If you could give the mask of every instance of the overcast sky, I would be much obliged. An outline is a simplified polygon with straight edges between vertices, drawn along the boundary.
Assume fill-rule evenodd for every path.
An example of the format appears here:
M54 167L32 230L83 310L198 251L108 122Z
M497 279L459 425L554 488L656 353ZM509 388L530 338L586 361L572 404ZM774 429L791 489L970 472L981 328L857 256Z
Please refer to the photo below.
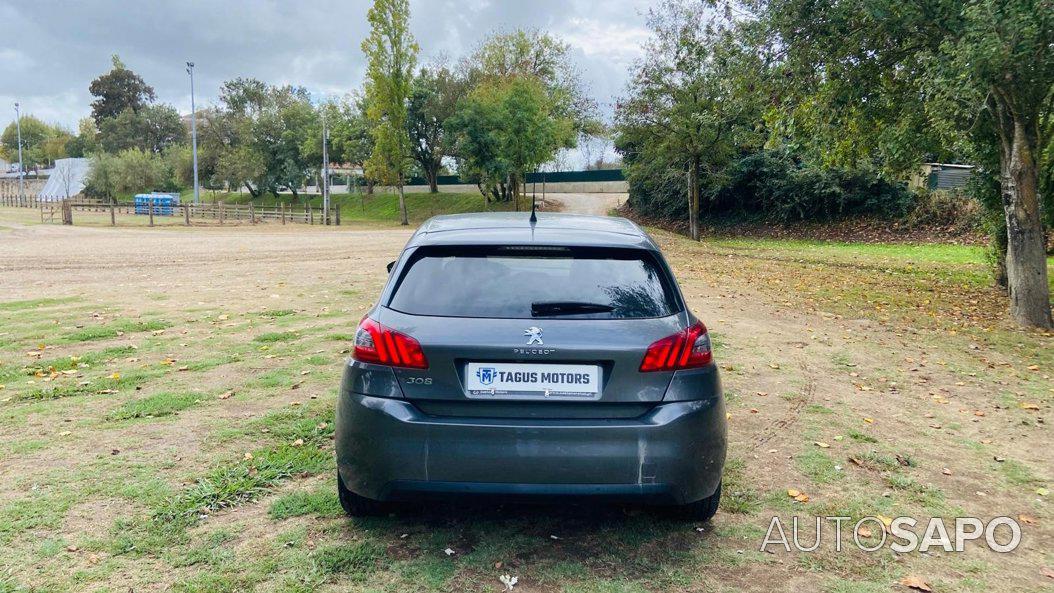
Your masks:
M215 102L221 82L236 77L255 77L270 83L303 85L315 94L341 94L361 86L365 61L359 45L367 32L367 0L330 0L287 2L257 0L112 2L35 0L15 2L0 0L0 130L14 119L13 103L19 100L25 113L75 129L78 119L90 115L89 81L110 68L110 56L115 53L154 88L159 100L189 113L190 95L184 61L196 62L196 95L199 106ZM610 114L613 98L622 92L630 66L646 36L643 14L649 4L642 0L573 1L560 0L411 0L411 28L421 48L421 62L442 54L455 59L471 51L490 32L528 26L548 30L569 42L584 81L605 115Z

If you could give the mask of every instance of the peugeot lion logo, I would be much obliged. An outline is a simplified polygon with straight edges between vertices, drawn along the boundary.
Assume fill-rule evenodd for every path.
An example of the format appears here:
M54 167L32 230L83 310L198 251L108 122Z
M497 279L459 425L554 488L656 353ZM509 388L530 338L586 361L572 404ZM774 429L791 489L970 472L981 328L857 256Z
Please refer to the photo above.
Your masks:
M543 345L543 341L541 337L542 330L537 327L533 326L528 328L524 331L524 336L528 337L527 345Z

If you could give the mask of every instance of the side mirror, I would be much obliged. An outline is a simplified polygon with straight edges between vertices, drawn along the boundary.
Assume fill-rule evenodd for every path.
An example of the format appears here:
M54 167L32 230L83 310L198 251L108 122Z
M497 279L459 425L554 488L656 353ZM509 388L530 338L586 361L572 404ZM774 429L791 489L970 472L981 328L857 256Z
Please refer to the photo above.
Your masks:
M386 266L387 272L390 274L394 267L395 267L396 261L390 261Z

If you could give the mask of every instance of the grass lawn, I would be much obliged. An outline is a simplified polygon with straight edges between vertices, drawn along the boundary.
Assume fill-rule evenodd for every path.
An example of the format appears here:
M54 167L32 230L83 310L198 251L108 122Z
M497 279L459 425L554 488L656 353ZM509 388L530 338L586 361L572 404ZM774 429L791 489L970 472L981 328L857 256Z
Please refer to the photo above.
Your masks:
M334 489L333 412L340 376L357 323L387 279L383 266L399 252L410 232L385 223L339 233L294 232L269 225L148 232L35 226L0 232L6 251L0 270L0 524L0 593L168 591L191 593L346 591L367 592L500 591L502 574L519 578L516 590L546 593L676 591L908 591L899 580L914 575L940 593L1050 588L1041 568L1054 566L1050 413L1054 410L1054 334L1017 329L1005 317L1006 298L988 284L983 252L971 247L833 244L796 241L690 241L666 232L654 232L683 289L688 305L709 326L724 384L729 422L729 452L721 511L708 525L689 524L667 513L627 506L461 504L418 505L384 517L350 520L341 514ZM842 553L828 539L817 552L758 551L771 519L838 515L896 517L1012 516L1022 521L1023 543L1013 554L993 554L968 543L966 553L860 553L845 532ZM378 196L367 208L379 220L394 213L391 197ZM421 218L432 196L410 196ZM878 528L865 541L878 543Z
M434 215L474 212L485 210L496 211L510 211L516 209L513 202L485 204L483 196L477 192L466 193L406 193L405 197L409 219L412 224L417 224ZM398 195L391 193L377 193L372 196L361 194L332 194L333 206L341 208L342 221L398 224L399 218ZM227 203L238 204L248 203L250 196L246 193L216 193L208 191L202 193L202 198L209 202L223 201ZM322 205L322 196L302 194L295 202L290 195L283 194L280 200L292 208L304 208L305 199L314 207L319 209ZM255 200L256 205L270 207L280 202L272 194ZM185 202L194 200L192 192L183 192L181 199Z
M516 207L514 202L486 204L479 193L407 193L406 198L408 217L411 225L417 225L434 215L487 211L514 211ZM378 193L373 196L338 194L332 196L334 207L340 207L342 224L365 224L369 226L398 226L400 220L397 194ZM30 208L2 208L5 214L2 219L23 224L40 224L40 214L38 210ZM111 226L108 212L93 212L77 210L74 215L74 225L79 226ZM207 191L201 195L206 202L222 201L228 204L247 204L250 197L248 193L216 193ZM322 196L303 196L295 202L290 196L282 195L282 201L293 211L304 209L305 199L313 208L321 209ZM146 226L150 222L147 215L117 214L117 227ZM169 216L156 216L153 221L156 226L178 227L183 225L182 215ZM253 201L259 207L271 208L280 203L272 195ZM193 198L191 193L184 192L181 199L185 202L192 202ZM194 219L194 224L216 224L216 222ZM228 220L228 224L244 224L248 221ZM0 223L0 234L6 228Z

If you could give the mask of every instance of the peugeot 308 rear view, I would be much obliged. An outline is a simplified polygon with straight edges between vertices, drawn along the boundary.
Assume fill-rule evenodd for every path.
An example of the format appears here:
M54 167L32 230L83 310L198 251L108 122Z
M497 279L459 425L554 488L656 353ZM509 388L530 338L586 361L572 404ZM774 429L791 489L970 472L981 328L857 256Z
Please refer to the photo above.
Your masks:
M686 309L683 297L656 244L635 224L620 218L542 214L532 223L525 215L510 213L434 217L415 233L393 266L378 302L361 321L343 377L335 419L339 498L349 515L383 512L387 502L436 496L592 497L681 505L694 519L708 519L717 511L726 446L726 421L721 386L706 327Z

